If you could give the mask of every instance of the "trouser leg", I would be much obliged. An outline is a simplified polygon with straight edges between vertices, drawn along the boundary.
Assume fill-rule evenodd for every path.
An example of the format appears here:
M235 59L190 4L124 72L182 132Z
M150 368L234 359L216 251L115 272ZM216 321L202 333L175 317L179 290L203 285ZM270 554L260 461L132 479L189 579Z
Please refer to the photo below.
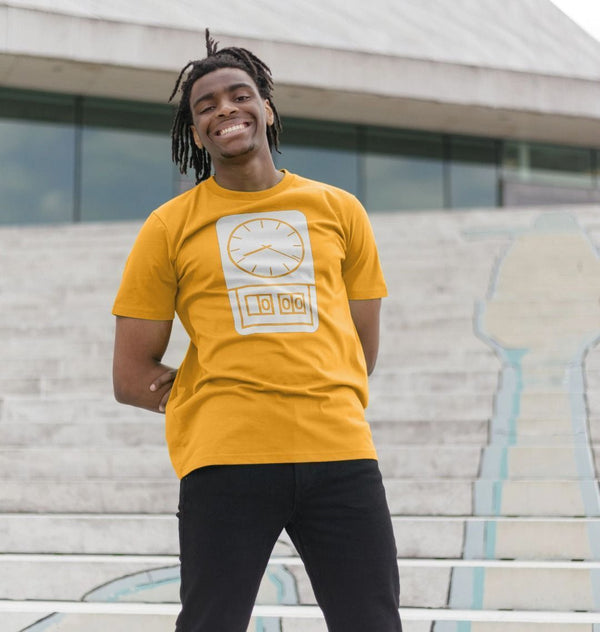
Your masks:
M179 524L181 559L181 593L182 609L176 624L176 632L246 632L257 593L274 544L291 512L294 480L293 465L237 465L200 468L181 480L179 516Z
M373 460L339 462L296 465L296 511L292 520L286 527L303 560L319 604L324 612L329 632L402 632L399 614L399 584L396 548L389 511L377 462Z

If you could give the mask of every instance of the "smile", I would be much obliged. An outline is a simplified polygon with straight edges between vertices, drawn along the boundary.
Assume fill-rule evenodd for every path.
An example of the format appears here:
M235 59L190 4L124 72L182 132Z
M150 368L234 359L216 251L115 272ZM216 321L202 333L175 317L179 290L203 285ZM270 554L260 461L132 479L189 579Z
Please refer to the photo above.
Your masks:
M238 131L242 130L246 128L248 124L246 123L237 124L217 131L215 135L222 137Z

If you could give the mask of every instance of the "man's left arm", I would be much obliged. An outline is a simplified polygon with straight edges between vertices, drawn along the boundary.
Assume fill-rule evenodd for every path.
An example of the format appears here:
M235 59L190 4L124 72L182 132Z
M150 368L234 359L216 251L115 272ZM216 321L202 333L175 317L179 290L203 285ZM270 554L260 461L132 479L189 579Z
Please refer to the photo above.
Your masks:
M350 312L362 346L366 362L368 375L370 375L375 367L379 345L380 313L381 299L354 300L349 300Z

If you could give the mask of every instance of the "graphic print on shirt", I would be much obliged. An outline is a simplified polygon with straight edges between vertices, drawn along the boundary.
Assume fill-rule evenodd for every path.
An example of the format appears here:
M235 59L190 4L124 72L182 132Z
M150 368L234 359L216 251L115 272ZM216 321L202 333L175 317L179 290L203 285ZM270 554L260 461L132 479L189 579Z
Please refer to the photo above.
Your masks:
M315 332L318 326L317 300L313 260L307 222L304 214L296 210L283 210L258 213L250 213L227 216L219 219L216 225L222 264L232 310L236 331L240 334L288 332Z

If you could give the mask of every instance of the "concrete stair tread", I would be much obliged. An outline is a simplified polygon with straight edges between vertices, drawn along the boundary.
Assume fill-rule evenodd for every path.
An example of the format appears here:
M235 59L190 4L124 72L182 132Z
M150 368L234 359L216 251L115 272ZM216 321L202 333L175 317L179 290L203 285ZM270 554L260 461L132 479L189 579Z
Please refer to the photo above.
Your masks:
M451 578L456 581L475 573L485 576L485 590L481 604L477 605L475 596L469 593L467 580L465 594L452 592L449 607L471 609L564 610L590 611L594 609L592 585L600 570L600 562L518 562L470 560L427 560L399 559L398 563L402 588L401 603L404 607L446 608ZM177 556L98 556L0 555L0 592L7 599L77 600L87 595L88 600L175 603L179 600L179 569ZM256 604L265 605L291 604L316 605L315 599L304 566L297 557L271 557ZM61 582L51 581L58 576ZM529 587L524 595L523 586Z
M483 450L484 459L480 468L482 450L481 446L452 444L431 445L389 446L384 443L377 445L380 466L384 476L389 479L423 479L500 480L527 482L539 480L543 482L585 480L578 470L577 463L591 455L588 446L551 446L543 445L489 446ZM21 446L0 448L0 479L45 479L50 478L63 480L109 478L120 480L147 477L151 479L173 476L172 468L165 445L143 445L105 447L45 446L41 447Z
M45 621L47 632L59 631L52 624L54 619L62 632L105 632L169 632L173 629L179 606L175 604L143 604L48 601L0 601L0 620L3 632L21 632L23 622L31 623L54 612L58 614ZM469 623L473 632L588 632L592 632L592 626L598 616L594 613L514 611L487 611L405 608L400 608L404 632L431 632L433 624L442 632L460 632L462 625ZM326 627L320 610L314 606L259 606L255 606L248 632L255 632L259 617L266 630L277 630L283 632L326 632Z
M545 560L553 561L566 560L596 561L600 559L600 553L590 545L589 530L600 530L600 519L586 518L508 518L488 519L469 516L449 517L392 516L399 558L411 558L462 559L466 529L482 531L482 550L464 550L465 558L490 556L485 550L485 542L493 538L495 545L494 559ZM172 514L47 514L13 513L0 515L0 539L5 553L36 554L46 553L63 554L151 554L178 555L177 518ZM294 548L284 532L275 548L275 554L295 555Z
M0 422L0 445L7 447L24 447L40 445L74 447L84 445L90 446L123 447L146 444L165 446L163 417L149 412L132 410L132 415L125 417L83 417L67 420L53 418L49 416L24 423L20 420ZM370 424L375 443L380 449L395 446L419 445L428 446L436 445L485 446L488 442L488 421L452 421L374 420ZM507 433L493 432L491 436L495 445L522 447L561 447L565 448L588 443L590 439L586 433L574 433L550 434L542 430L526 434L520 432L518 438ZM600 445L600 419L592 425L593 449L598 453ZM68 415L72 417L71 406Z
M35 447L26 446L0 448L0 479L21 479L25 480L54 478L62 480L108 478L125 481L134 477L154 479L173 476L172 466L165 446L142 445L131 447ZM456 445L393 447L384 445L378 447L380 466L385 477L392 478L410 478L414 477L476 479L479 468L481 450L479 446L468 445L464 446ZM70 466L65 468L65 462Z
M471 421L477 423L487 419L490 413L490 394L483 391L463 393L403 393L395 391L381 394L373 393L366 414L368 421L387 420L412 421L416 419L427 422L443 420L453 422ZM66 395L55 395L48 393L43 396L5 395L2 399L2 419L8 421L39 421L43 419L50 421L76 421L86 418L90 420L110 418L117 419L140 419L142 415L156 415L145 411L139 411L131 407L120 405L113 399L110 389L106 389L104 396L98 395L98 391L92 389L87 393L83 392Z
M88 418L77 420L64 421L53 419L43 419L26 421L0 421L0 445L4 447L54 446L77 447L82 445L104 447L126 447L130 445L161 445L166 451L164 424L164 417L143 411L141 416L136 415L126 419L109 417L101 420L95 419L95 424ZM448 422L394 421L375 421L370 424L375 443L382 449L397 445L473 445L482 446L487 443L488 430L486 421L452 421Z
M406 478L386 478L384 482L392 514L460 516L474 513L479 516L552 516L577 517L586 515L582 502L581 490L584 485L591 495L597 493L598 482L594 480L584 481L548 480L498 481L490 480ZM178 497L178 482L173 473L169 477L133 478L120 480L111 478L79 479L66 480L57 478L5 479L1 481L3 493L0 497L0 512L37 512L60 513L69 512L148 513L153 514L175 511ZM502 508L493 503L500 489L502 493Z

